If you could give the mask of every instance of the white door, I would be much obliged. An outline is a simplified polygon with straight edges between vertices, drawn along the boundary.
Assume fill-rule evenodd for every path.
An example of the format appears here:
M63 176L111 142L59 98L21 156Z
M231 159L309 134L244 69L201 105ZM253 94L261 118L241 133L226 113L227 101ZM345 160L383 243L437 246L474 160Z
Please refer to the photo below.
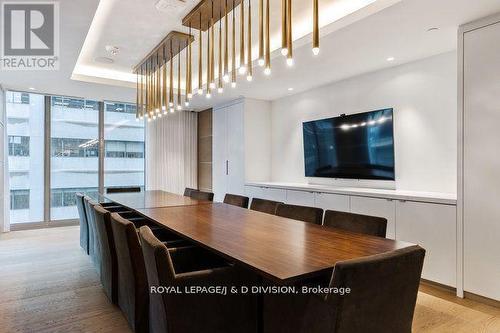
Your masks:
M380 217L383 217L387 219L387 225L386 238L395 239L396 230L395 215L395 204L394 200L390 199L378 198L374 198L351 196L351 212L361 214Z
M464 290L494 299L500 300L500 129L500 22L464 34L464 100L463 195L464 242Z
M456 206L406 201L398 201L396 203L396 219L397 223L396 234L396 239L417 244L424 248L426 252L422 277L426 279L446 285L456 287Z
M222 201L227 190L227 162L226 130L227 126L226 113L226 108L220 108L218 109L213 109L212 121L213 129L213 149L212 153L213 157L212 161L213 165L213 172L212 186L214 194L214 200L220 202Z
M232 105L226 108L226 133L227 155L227 193L242 195L244 194L245 172L244 138L244 103L242 102Z

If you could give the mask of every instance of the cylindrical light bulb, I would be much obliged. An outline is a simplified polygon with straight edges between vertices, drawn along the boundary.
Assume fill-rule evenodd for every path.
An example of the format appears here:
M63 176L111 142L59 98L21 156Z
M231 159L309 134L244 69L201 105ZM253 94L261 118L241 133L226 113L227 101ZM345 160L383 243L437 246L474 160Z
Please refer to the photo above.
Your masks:
M226 73L223 77L223 81L226 83L230 82L229 81L229 75L227 74Z
M203 95L203 89L199 88L197 92L199 96L200 95Z
M216 85L215 86L215 82L211 82L209 85L210 88L213 89L214 89Z
M314 54L315 56L319 54L320 50L318 46L316 49L316 47L312 49L313 56Z
M192 93L188 93L187 96L188 99L190 99L194 96L193 95Z
M293 66L294 63L293 58L287 58L286 62L288 66Z
M252 80L252 76L251 75L247 75L246 79L247 77L247 81L251 82Z
M217 91L218 91L219 94L223 93L223 88L221 87L219 87Z
M182 106L180 104L178 105L177 106L177 110L180 110L178 111L182 110Z
M288 55L288 49L286 48L282 48L281 50L281 54L284 56Z
M211 98L211 93L207 92L206 97L207 99Z
M188 101L184 101L186 102L184 103L187 108L189 106L189 102Z
M236 87L236 82L231 82L231 87L234 88Z
M240 72L238 73L242 75L246 73L246 67L244 66L240 66L238 70Z
M260 67L264 66L265 62L263 58L259 58L261 59L258 59L258 64Z
M271 73L271 69L268 67L264 69L264 74L266 75L270 75Z

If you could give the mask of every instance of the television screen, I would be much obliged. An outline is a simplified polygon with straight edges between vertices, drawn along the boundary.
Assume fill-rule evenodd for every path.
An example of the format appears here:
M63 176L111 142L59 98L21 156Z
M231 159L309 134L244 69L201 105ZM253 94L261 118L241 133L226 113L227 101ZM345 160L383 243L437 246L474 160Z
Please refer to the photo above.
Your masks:
M393 124L393 108L374 111L313 121L303 123L304 154L305 166L305 177L312 177L387 180L395 180Z

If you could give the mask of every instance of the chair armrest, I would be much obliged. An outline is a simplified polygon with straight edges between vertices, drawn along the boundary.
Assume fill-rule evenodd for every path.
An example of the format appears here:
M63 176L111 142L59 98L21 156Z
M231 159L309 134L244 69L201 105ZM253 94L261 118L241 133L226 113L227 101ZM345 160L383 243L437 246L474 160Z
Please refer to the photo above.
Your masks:
M207 269L176 274L175 277L176 282L182 284L188 284L192 282L201 285L212 285L215 283L222 285L229 283L233 280L234 272L232 267L227 266L225 267L219 267Z

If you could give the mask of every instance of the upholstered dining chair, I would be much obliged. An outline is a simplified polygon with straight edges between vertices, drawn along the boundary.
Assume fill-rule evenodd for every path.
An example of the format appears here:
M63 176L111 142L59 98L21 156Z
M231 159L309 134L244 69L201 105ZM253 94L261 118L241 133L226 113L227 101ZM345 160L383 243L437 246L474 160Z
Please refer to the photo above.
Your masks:
M276 210L279 204L283 204L283 202L281 202L269 200L257 198L253 198L251 202L250 209L255 211L259 211L265 213L274 215L276 214Z
M137 333L148 333L148 321L149 293L145 266L138 234L133 223L123 218L118 213L111 213L111 227L116 251L117 265L117 303L128 322L130 327Z
M381 237L386 237L387 220L386 218L343 212L330 210L326 210L323 222L323 225L326 226L363 234Z
M249 198L244 196L232 194L226 194L223 201L224 203L236 206L243 208L248 208L249 200Z
M85 208L84 199L84 195L81 193L76 193L76 203L79 217L80 235L80 246L84 249L87 254L89 254L89 228L87 218L87 214Z
M186 187L184 191L184 196L188 196L187 197L191 196L191 194L193 191L197 191L197 190L192 188L188 188Z
M200 191L196 190L197 191L193 191L190 193L190 197L197 200L213 201L214 195L213 193L209 192Z
M110 187L106 189L106 193L108 194L119 193L138 192L141 192L141 188L139 187Z
M290 295L265 295L263 308L264 333L286 333L291 332L304 333L308 332L323 333L385 333L390 332L411 333L412 323L425 253L424 249L416 245L390 252L372 256L339 262L336 264L328 287L345 291L335 293ZM349 294L345 289L349 287Z
M100 252L98 248L99 245L96 238L96 230L94 216L94 206L98 203L88 196L84 196L83 198L85 210L86 212L88 224L89 238L89 254L93 263L95 267L99 273L100 267L100 261L99 263L100 258L99 254Z
M94 214L96 229L96 238L99 243L101 251L101 270L100 279L106 295L113 303L117 304L118 300L118 269L116 251L111 223L111 213L99 205L94 205Z
M150 297L150 332L193 333L203 332L207 333L234 332L250 333L256 331L256 306L255 297L251 295L223 295L183 294L177 295L168 293L158 294L152 293ZM148 227L141 227L140 234L142 247L146 268L149 286L174 286L182 288L186 286L237 286L248 282L246 273L235 267L230 266L219 257L199 247L190 247L170 248L156 238Z
M304 206L284 204L279 204L276 210L276 215L305 222L321 225L323 214L323 210L320 208Z

